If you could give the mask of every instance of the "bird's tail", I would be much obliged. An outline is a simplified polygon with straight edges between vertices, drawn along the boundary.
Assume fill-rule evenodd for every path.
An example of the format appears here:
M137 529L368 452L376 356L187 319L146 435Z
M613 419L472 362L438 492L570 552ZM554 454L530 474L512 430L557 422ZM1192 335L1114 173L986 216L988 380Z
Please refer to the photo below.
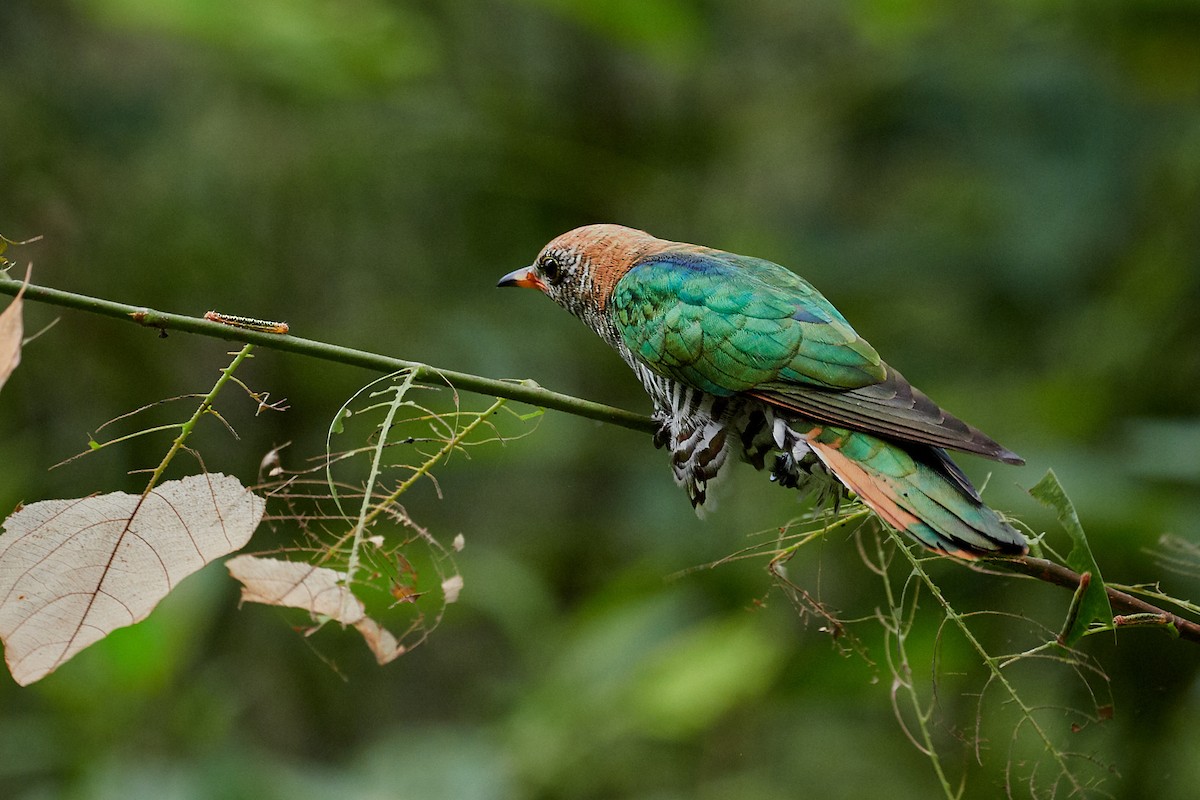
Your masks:
M960 487L965 478L961 474L947 475L934 458L927 463L894 444L868 434L835 427L815 426L802 435L824 465L831 472L889 525L912 536L927 548L966 559L996 555L1021 555L1028 551L1022 535L979 500L973 491L969 494Z

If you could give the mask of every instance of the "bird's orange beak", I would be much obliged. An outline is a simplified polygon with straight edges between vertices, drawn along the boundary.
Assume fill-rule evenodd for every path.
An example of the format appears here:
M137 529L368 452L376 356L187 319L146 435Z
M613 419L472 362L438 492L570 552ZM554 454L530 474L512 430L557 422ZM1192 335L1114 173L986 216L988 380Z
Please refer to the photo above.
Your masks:
M505 287L512 286L528 288L534 288L544 292L546 291L546 285L538 278L534 267L530 266L520 268L509 273L501 278L497 285L499 287Z

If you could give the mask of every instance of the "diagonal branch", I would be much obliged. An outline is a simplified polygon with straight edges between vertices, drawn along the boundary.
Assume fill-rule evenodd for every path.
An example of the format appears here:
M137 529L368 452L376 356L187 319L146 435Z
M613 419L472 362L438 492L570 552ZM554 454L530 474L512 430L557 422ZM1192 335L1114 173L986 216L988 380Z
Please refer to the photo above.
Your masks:
M25 286L25 299L122 319L162 331L175 330L252 344L338 363L386 372L412 370L415 381L429 385L447 385L457 389L526 403L645 432L654 432L657 426L649 417L542 388L532 381L499 380L430 366L370 352L298 337L232 326L196 317L167 313L8 279L0 278L0 294L16 295ZM1135 619L1115 618L1113 625L1150 624L1174 630L1183 639L1200 643L1200 625L1109 585L1106 589L1113 608L1134 614ZM1043 559L1023 557L987 561L988 565L1074 590L1078 587L1081 576L1069 568Z
M257 345L266 348L295 353L328 361L385 372L412 370L416 382L430 385L449 386L457 390L473 392L561 411L643 432L654 432L657 426L647 416L541 388L533 381L500 380L444 369L370 352L299 337L236 327L200 318L158 311L36 285L27 285L25 299L122 319L162 331L175 330ZM0 278L0 293L14 295L21 289L22 281Z

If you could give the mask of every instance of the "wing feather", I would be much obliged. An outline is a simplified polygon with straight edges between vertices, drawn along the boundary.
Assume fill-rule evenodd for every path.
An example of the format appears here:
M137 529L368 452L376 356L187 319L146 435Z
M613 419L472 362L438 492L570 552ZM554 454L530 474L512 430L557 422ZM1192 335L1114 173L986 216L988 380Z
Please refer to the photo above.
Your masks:
M841 392L820 390L789 383L766 383L748 392L775 406L791 410L822 422L838 424L898 440L969 452L1012 464L1023 464L1024 460L980 431L947 412L906 381L900 373L887 365L887 377L882 383Z
M773 262L680 244L643 259L615 284L609 306L616 329L631 352L659 374L719 396L745 393L808 418L882 436L895 441L970 452L1013 464L1023 463L1021 458L989 437L945 411L880 359L878 354L816 289L793 273ZM941 464L940 469L956 483L970 485L966 478Z
M661 374L720 395L731 395L780 379L820 387L843 389L867 386L884 378L881 358L815 289L795 275L773 263L697 248L678 248L648 257L634 267L615 285L609 305L619 333L631 352Z

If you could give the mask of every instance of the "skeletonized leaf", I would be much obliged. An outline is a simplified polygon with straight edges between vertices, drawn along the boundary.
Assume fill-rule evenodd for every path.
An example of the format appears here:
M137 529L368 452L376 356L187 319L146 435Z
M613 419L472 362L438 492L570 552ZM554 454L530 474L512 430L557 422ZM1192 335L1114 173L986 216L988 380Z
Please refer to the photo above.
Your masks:
M230 476L206 473L163 483L145 497L118 492L85 498L36 502L18 510L4 521L5 532L0 538L0 637L5 647L5 659L14 679L23 686L44 677L81 650L115 630L142 620L178 582L214 559L244 546L261 520L266 503Z
M441 587L443 592L445 603L450 604L457 602L464 584L464 581L461 575L453 575L442 581Z
M23 285L10 304L0 315L0 386L1 388L18 365L20 361L23 333L22 308L25 288Z
M379 664L386 664L403 654L406 648L388 631L367 615L365 605L345 586L347 573L303 563L246 555L242 555L229 560L226 565L233 577L243 584L241 600L263 604L303 609L316 616L326 617L343 624L355 627L363 636Z

